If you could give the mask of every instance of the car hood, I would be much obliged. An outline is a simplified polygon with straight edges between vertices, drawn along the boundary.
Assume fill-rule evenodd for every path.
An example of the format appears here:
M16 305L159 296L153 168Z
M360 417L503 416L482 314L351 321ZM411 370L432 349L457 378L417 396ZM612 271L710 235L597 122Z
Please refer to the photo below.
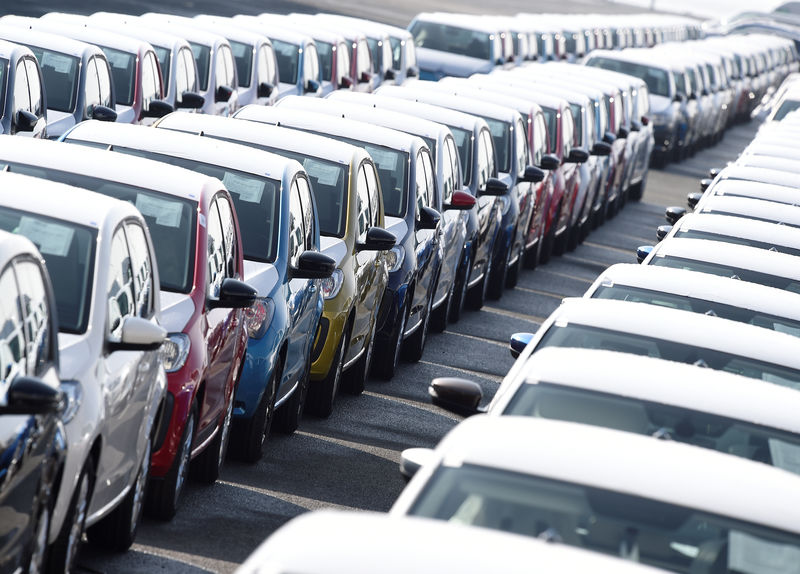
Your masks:
M183 331L195 311L195 306L194 302L189 295L185 294L170 292L162 290L160 293L161 305L161 324L169 333L177 333Z
M650 108L653 112L658 113L663 113L668 111L671 105L671 99L665 96L656 95L650 94Z
M127 123L129 124L136 123L137 119L135 111L131 106L116 105L115 110L117 112L117 116L116 123Z
M244 280L250 285L257 290L259 297L269 297L273 292L280 278L277 269L274 264L244 260Z
M47 118L48 122L47 127L47 131L48 137L52 138L59 137L76 124L74 116L70 113L47 109Z
M428 71L440 77L449 75L460 77L467 77L473 74L489 72L493 69L493 65L490 61L483 59L448 53L443 51L421 48L417 48L417 61L420 69Z
M341 239L332 237L320 236L321 251L322 253L332 258L336 262L336 266L340 268L342 260L343 260L347 253L347 244Z
M408 226L404 219L390 216L385 216L385 228L393 234L396 238L396 243L399 244L404 240L408 232Z
M91 347L85 334L81 335L66 333L58 333L59 359L59 375L62 380L81 380L81 374L86 370L87 365L93 364L92 358Z

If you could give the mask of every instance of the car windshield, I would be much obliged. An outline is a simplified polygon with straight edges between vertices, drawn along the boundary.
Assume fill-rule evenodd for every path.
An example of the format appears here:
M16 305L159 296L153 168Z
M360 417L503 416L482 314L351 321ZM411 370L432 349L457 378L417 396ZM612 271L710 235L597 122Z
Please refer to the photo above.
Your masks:
M133 104L136 84L136 69L137 55L106 47L100 46L104 53L110 65L113 79L115 94L115 100L116 104L129 106Z
M574 422L673 440L772 465L800 475L800 464L785 455L800 452L800 435L746 421L737 420L684 407L570 386L542 382L535 384L522 384L502 414L524 416Z
M800 108L800 100L785 100L780 106L771 121L781 121L787 114Z
M333 44L315 39L317 50L321 76L324 80L329 81L333 79L333 57L334 53L333 48Z
M161 70L164 96L168 91L170 83L170 67L171 51L167 48L159 46L153 46Z
M37 59L40 65L47 98L47 108L68 113L74 113L79 82L80 59L76 57L35 46L28 45Z
M279 77L282 83L296 84L298 75L299 57L299 46L278 40L272 38L272 43L275 53L278 65Z
M483 117L489 127L494 142L497 161L498 172L510 172L510 159L511 155L510 148L511 143L510 130L510 124L507 122L487 117Z
M197 66L198 76L198 82L201 90L204 91L208 90L210 71L211 55L211 49L209 46L200 44L193 42L189 42Z
M740 206L735 205L731 206L723 200L718 203L713 201L705 203L699 211L701 213L711 213L751 219L752 220L773 223L778 223L787 227L796 228L800 228L800 223L796 223L789 221L780 221L782 215L776 211L776 216L763 217L759 217L745 210L737 210ZM767 201L779 205L783 203L766 199L761 202ZM766 158L768 156L757 156Z
M795 256L800 256L800 249L782 245L778 245L773 242L767 241L762 241L746 237L739 237L715 232L690 229L685 230L678 230L674 235L675 238L684 238L703 239L748 246L787 254Z
M597 57L590 60L587 65L601 68L626 74L640 78L646 82L649 93L670 98L670 88L669 75L667 70L638 63L608 58Z
M464 464L457 467L440 467L434 474L408 514L537 537L637 561L676 572L711 574L722 572L753 574L757 572L786 572L794 568L800 549L800 536L760 525L644 497L495 468Z
M412 25L410 29L417 47L447 52L454 54L487 60L491 60L491 42L490 35L485 32L475 31L445 24L417 20Z
M97 231L74 223L0 206L0 229L25 236L35 244L45 260L53 285L53 290L55 297L60 332L80 334L86 331L89 317L95 261L95 248L97 241Z
M253 46L240 42L229 40L231 48L235 61L238 79L238 85L241 87L249 87L251 83L251 75L253 54L254 50Z
M769 382L800 390L800 371L780 365L774 364L751 357L737 355L724 351L707 348L683 342L671 341L654 337L571 323L563 326L552 325L536 348L553 347L569 347L608 350L638 355L648 356L678 362L703 366Z
M448 126L451 130L458 150L463 179L463 184L467 187L471 182L472 154L473 139L472 136L474 132L453 126Z
M75 173L65 172L39 166L32 166L10 162L8 166L11 171L83 188L128 202L136 206L144 217L148 225L156 254L161 289L174 292L189 293L194 283L194 263L195 255L197 202L181 199L168 194Z

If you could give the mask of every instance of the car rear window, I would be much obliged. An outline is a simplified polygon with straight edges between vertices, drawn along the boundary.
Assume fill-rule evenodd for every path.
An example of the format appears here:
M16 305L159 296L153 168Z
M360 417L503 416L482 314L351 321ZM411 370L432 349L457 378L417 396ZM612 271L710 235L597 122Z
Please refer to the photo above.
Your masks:
M491 60L491 41L488 33L437 23L416 20L412 25L410 31L417 47L441 51L486 60Z

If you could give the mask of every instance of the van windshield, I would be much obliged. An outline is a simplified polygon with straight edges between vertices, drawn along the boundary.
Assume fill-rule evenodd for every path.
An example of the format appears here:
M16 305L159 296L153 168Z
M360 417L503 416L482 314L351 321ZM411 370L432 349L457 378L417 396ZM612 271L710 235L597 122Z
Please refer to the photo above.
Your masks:
M601 68L626 74L637 77L645 81L650 93L661 96L670 97L670 88L669 75L667 71L663 69L642 64L609 58L597 57L587 62L587 65Z
M47 97L47 108L68 113L73 113L76 106L77 91L79 83L78 79L80 64L79 58L28 44L40 64Z

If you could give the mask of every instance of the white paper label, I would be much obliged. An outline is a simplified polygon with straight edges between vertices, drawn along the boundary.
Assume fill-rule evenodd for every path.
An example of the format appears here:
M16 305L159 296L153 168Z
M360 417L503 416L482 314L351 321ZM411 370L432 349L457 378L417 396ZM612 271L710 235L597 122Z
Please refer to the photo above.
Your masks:
M314 178L322 185L333 187L338 185L339 176L342 170L339 166L316 160L312 158L304 158L303 163L304 168L310 176Z
M127 69L130 67L132 73L134 69L130 65L133 58L130 54L116 50L106 49L104 53L111 67L118 69Z
M397 166L397 160L399 156L397 153L391 151L368 145L365 145L365 148L372 158L375 163L384 171L394 171Z
M74 234L74 229L66 226L44 221L29 217L23 216L20 220L19 225L16 232L26 237L36 244L42 255L51 255L61 257L66 256L69 251Z
M71 57L48 51L43 51L42 56L41 67L46 67L53 68L55 72L63 74L70 73L72 70L72 65L75 60Z
M260 203L266 184L264 181L230 172L225 172L222 180L227 189L231 192L237 194L241 202L252 203Z
M156 218L156 224L166 227L178 228L180 225L182 205L179 203L150 196L143 194L137 194L135 206L144 216Z
M743 574L800 574L800 548L773 542L768 542L753 536L732 530L729 534L728 547L728 570L739 572Z
M770 453L772 460L773 466L792 472L796 474L800 474L800 446L785 442L778 439L769 438L768 441Z

